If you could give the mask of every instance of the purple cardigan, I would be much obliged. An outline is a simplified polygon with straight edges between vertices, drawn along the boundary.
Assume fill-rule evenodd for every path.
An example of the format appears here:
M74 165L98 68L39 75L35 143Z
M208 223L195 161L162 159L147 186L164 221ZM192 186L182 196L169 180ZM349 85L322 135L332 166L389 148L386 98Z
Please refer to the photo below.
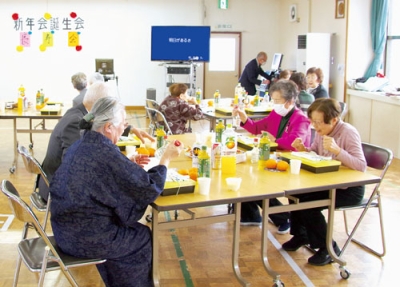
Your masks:
M279 149L284 150L295 150L291 145L293 141L297 138L301 138L305 146L309 146L311 139L311 129L309 120L302 111L295 107L295 109L289 120L284 132L280 138L275 140ZM258 121L254 121L249 118L247 120L243 125L241 122L241 126L251 133L254 134L261 134L262 131L267 131L275 137L278 132L279 126L282 116L278 115L274 110L268 116Z
M315 152L319 155L326 156L330 156L334 159L341 161L342 165L346 166L352 169L364 172L366 169L366 161L363 153L360 136L357 130L351 125L340 120L336 125L332 132L327 136L333 137L336 143L341 149L340 153L336 156L323 148L323 137L318 134L316 134L315 138L310 148L310 150Z

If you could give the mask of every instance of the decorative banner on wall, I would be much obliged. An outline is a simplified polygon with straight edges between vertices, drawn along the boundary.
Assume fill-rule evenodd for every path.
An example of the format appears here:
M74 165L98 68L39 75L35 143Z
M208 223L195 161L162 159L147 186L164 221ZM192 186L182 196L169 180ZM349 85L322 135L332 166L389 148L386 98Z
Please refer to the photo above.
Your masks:
M64 35L67 39L68 47L75 47L75 51L81 51L83 46L79 45L80 42L80 31L84 29L84 19L78 16L76 12L71 12L68 17L61 18L57 17L53 17L50 13L46 12L43 16L36 20L34 17L28 17L24 18L20 17L18 13L13 13L12 18L14 22L14 30L20 33L19 41L19 45L17 45L16 50L20 52L24 51L24 48L31 48L31 38L33 35L40 37L40 32L42 35L42 42L39 46L39 50L43 52L49 47L53 47L56 42L55 36L56 32L68 32ZM37 35L33 31L39 31ZM26 33L25 30L29 30Z

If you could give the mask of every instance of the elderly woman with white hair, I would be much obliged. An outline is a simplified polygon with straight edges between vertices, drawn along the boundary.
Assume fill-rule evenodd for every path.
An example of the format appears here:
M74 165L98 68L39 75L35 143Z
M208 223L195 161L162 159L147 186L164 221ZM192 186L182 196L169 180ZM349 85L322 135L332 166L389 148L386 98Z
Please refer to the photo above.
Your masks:
M143 215L148 205L158 197L163 190L167 172L167 167L171 159L178 156L184 147L177 140L169 144L158 165L146 171L142 168L149 160L147 156L135 156L128 158L121 153L115 144L124 130L125 122L125 109L118 99L111 97L105 97L96 101L91 111L82 120L80 126L86 130L82 138L74 143L68 150L61 165L55 174L50 186L50 192L52 196L51 213L51 222L55 238L58 245L63 251L74 256L86 258L106 258L106 262L97 266L101 276L106 286L153 286L151 275L152 261L152 249L151 232L148 227L138 222Z

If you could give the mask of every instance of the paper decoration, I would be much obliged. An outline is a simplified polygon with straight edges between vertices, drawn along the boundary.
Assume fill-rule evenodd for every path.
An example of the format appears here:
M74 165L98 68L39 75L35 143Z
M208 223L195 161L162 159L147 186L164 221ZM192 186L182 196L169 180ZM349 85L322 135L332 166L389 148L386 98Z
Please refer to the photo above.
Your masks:
M70 17L74 19L75 17L76 19L77 15L75 12L71 12L70 15Z
M46 20L50 20L52 18L51 14L46 12L44 15L44 17Z
M13 13L12 15L12 19L15 21L19 19L19 17L18 13Z
M71 47L75 47L79 45L79 36L78 32L68 32L68 46Z
M24 47L30 47L30 34L27 32L21 32L20 35L20 45Z
M53 47L53 33L49 32L44 32L42 33L43 41L43 45L47 47Z

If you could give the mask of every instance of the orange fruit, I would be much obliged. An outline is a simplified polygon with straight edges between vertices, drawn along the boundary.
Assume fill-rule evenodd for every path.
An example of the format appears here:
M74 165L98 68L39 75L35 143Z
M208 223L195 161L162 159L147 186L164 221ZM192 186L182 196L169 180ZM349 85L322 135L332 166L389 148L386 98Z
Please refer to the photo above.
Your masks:
M275 169L277 166L277 161L274 159L268 159L265 164L265 167L269 169Z
M140 147L136 149L137 153L143 155L148 155L149 157L150 153L145 147Z
M149 157L154 157L155 155L155 149L150 147L147 148L147 149L149 153Z
M209 107L212 107L214 104L215 103L211 100L210 99L207 103Z
M195 181L197 181L198 174L197 171L195 172L189 172L189 178Z
M177 172L182 175L189 175L189 171L186 169L179 169Z
M281 171L286 171L288 169L289 165L287 162L282 160L283 161L279 161L277 164L276 168Z
M188 171L189 175L191 173L198 173L198 168L197 167L193 167L189 169Z

